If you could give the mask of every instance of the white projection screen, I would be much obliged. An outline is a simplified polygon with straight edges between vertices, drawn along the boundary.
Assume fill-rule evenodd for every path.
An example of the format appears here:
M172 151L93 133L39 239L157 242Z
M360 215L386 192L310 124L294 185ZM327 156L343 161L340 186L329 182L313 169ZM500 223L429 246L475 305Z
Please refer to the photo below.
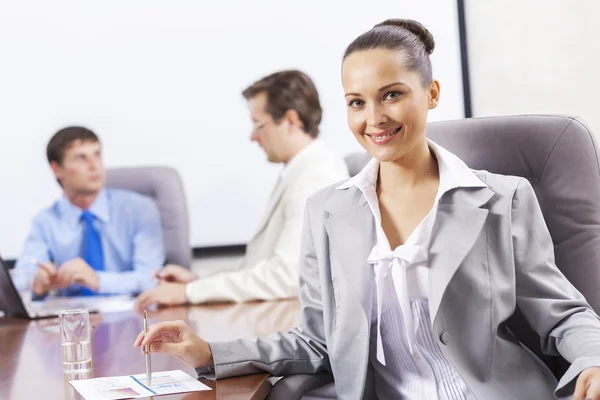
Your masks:
M0 2L0 177L3 189L0 198L0 253L6 260L18 257L34 215L62 195L45 160L45 147L50 136L60 128L74 124L87 126L101 137L106 167L160 165L175 167L183 178L189 210L192 248L244 244L251 235L282 165L269 164L260 148L249 140L251 123L241 91L258 78L281 69L299 69L312 76L319 90L324 111L320 138L343 155L360 149L347 128L345 105L340 77L340 64L343 51L353 38L384 19L396 17L418 19L433 32L437 45L432 57L435 78L441 80L441 105L430 114L430 121L465 118L457 1L453 0L294 1L272 0L191 1L123 0L86 1L76 0L23 0Z

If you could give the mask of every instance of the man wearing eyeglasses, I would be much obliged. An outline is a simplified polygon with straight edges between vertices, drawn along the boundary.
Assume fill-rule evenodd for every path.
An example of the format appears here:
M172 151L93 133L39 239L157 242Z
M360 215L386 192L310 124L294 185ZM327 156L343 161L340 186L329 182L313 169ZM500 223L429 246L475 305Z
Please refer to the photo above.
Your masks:
M348 171L342 156L330 151L318 138L322 113L318 93L312 80L305 74L296 70L278 72L260 79L243 91L243 96L248 100L251 117L254 124L250 138L261 146L270 162L285 164L271 196L265 212L253 236L247 245L246 254L240 269L203 278L182 267L170 265L155 273L162 280L158 286L143 293L136 300L137 309L144 309L153 304L169 305L223 301L241 302L255 300L271 300L298 296L298 264L305 203L311 194L328 185L348 178Z

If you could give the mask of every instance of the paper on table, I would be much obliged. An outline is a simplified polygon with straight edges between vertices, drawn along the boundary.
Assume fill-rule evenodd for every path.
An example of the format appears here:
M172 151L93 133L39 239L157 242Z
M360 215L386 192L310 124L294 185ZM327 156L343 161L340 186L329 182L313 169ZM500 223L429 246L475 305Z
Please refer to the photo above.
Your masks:
M107 296L97 297L96 302L90 306L95 308L102 313L107 313L128 311L132 311L134 308L135 299L130 296Z
M116 295L112 296L89 296L67 297L57 297L51 298L41 301L35 301L31 303L34 307L41 307L45 309L51 309L56 310L82 308L97 311L104 313L114 313L133 310L135 299L128 295Z
M78 380L70 381L70 384L87 400L112 400L145 397L166 394L170 394L197 391L211 390L211 388L198 381L181 370L152 373L152 386L146 386L146 374L128 376L97 378L82 380Z

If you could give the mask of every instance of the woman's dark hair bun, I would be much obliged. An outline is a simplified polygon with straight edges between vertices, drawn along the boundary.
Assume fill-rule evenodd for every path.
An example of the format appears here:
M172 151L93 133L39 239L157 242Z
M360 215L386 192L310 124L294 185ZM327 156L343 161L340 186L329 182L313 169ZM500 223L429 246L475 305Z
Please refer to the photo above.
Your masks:
M379 27L385 27L387 26L400 28L409 31L419 38L423 44L426 52L431 55L435 47L435 42L433 36L430 32L425 26L418 22L414 20L408 19L388 19L374 26L374 28Z

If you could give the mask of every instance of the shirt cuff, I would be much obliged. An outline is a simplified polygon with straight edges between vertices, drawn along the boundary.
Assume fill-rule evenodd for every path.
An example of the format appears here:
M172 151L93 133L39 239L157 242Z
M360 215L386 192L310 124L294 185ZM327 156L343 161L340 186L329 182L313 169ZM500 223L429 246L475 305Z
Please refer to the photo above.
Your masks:
M208 302L211 301L221 301L228 300L223 295L223 290L222 285L219 284L219 280L221 279L220 274L207 278L201 278L187 284L186 287L186 297L189 303L195 304Z
M118 272L96 271L99 278L99 283L98 294L131 294L138 293L153 286L151 274L138 273L134 271Z
M109 273L101 271L97 271L96 273L99 279L99 283L97 293L102 294L114 293L117 292L117 288L114 287L114 284L119 284L116 278L113 273Z
M199 378L202 378L212 380L217 380L215 368L215 364L213 363L213 365L207 367L195 368L197 374ZM207 342L211 351L213 359L214 363L214 354L211 343Z
M600 357L590 356L592 357L583 357L575 359L569 368L561 378L555 392L556 397L560 398L572 396L576 385L576 382L581 372L589 368L596 367L600 367Z

